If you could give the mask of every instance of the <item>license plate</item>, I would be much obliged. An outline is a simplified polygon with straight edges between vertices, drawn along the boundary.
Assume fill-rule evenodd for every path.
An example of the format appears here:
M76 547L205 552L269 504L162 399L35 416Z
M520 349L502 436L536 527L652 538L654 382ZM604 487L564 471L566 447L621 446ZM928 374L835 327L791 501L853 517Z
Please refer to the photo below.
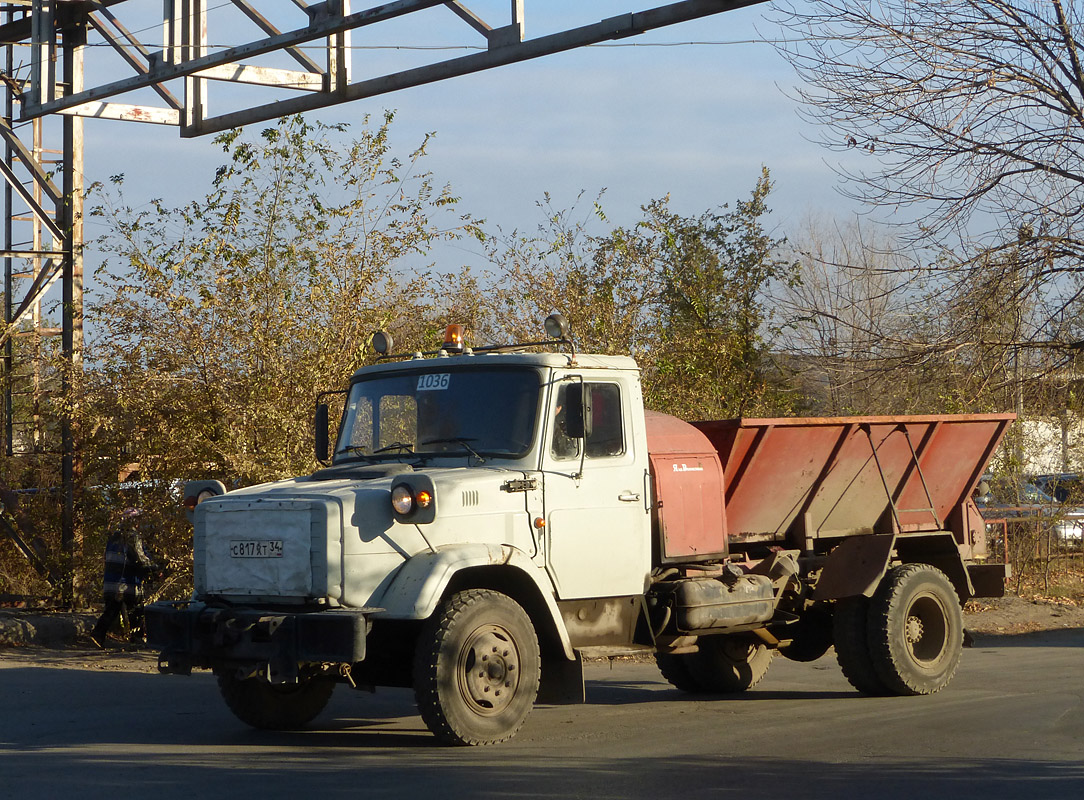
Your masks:
M232 540L230 544L230 556L234 558L283 558L283 540Z

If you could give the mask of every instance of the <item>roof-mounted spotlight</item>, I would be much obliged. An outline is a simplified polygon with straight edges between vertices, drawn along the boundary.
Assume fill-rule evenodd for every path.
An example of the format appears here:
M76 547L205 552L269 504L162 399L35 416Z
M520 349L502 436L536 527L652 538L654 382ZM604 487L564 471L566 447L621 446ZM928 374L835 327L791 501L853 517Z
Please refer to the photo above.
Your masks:
M372 341L372 345L375 351L381 356L386 356L390 354L394 345L393 337L388 333L383 331L378 331L373 334Z
M545 330L548 336L555 340L564 341L569 338L569 327L566 319L561 313L555 313L548 316L545 320L544 324Z

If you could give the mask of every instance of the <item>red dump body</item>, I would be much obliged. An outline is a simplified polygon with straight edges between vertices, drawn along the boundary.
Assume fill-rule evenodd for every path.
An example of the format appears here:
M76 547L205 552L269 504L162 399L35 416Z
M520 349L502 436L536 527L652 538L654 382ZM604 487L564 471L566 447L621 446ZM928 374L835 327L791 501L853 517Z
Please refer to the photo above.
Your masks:
M954 530L962 543L966 521L963 508L1015 415L1007 414L940 416L744 419L685 423L671 416L649 413L647 422L649 450L656 493L661 559L664 563L723 555L733 544L763 542L810 550L812 542L865 533L903 533ZM697 497L707 499L703 514L695 511ZM712 518L720 494L722 514Z

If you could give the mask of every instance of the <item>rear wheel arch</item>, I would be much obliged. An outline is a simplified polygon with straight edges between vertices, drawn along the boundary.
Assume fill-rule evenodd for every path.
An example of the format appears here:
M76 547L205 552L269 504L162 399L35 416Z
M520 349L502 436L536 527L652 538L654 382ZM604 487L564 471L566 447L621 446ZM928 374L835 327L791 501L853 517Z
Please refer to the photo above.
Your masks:
M832 551L815 588L815 595L818 600L841 600L859 596L872 597L893 567L911 564L925 564L943 572L952 584L962 603L975 595L975 589L953 533L948 531L905 535L881 534L849 537Z
M955 590L961 604L975 595L975 589L953 534L950 531L926 536L906 537L898 537L896 544L899 565L921 564L937 569L947 577Z

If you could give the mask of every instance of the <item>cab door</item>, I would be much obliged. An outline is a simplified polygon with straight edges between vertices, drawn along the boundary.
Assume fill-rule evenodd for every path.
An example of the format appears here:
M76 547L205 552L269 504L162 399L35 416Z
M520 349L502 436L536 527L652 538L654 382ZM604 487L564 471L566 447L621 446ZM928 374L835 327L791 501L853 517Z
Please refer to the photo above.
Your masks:
M648 492L646 438L642 429L642 404L638 379L620 374L611 378L558 374L550 394L543 468L545 475L546 563L561 600L638 595L646 590L650 571L650 500ZM569 435L570 401L578 393L591 398L586 436Z

